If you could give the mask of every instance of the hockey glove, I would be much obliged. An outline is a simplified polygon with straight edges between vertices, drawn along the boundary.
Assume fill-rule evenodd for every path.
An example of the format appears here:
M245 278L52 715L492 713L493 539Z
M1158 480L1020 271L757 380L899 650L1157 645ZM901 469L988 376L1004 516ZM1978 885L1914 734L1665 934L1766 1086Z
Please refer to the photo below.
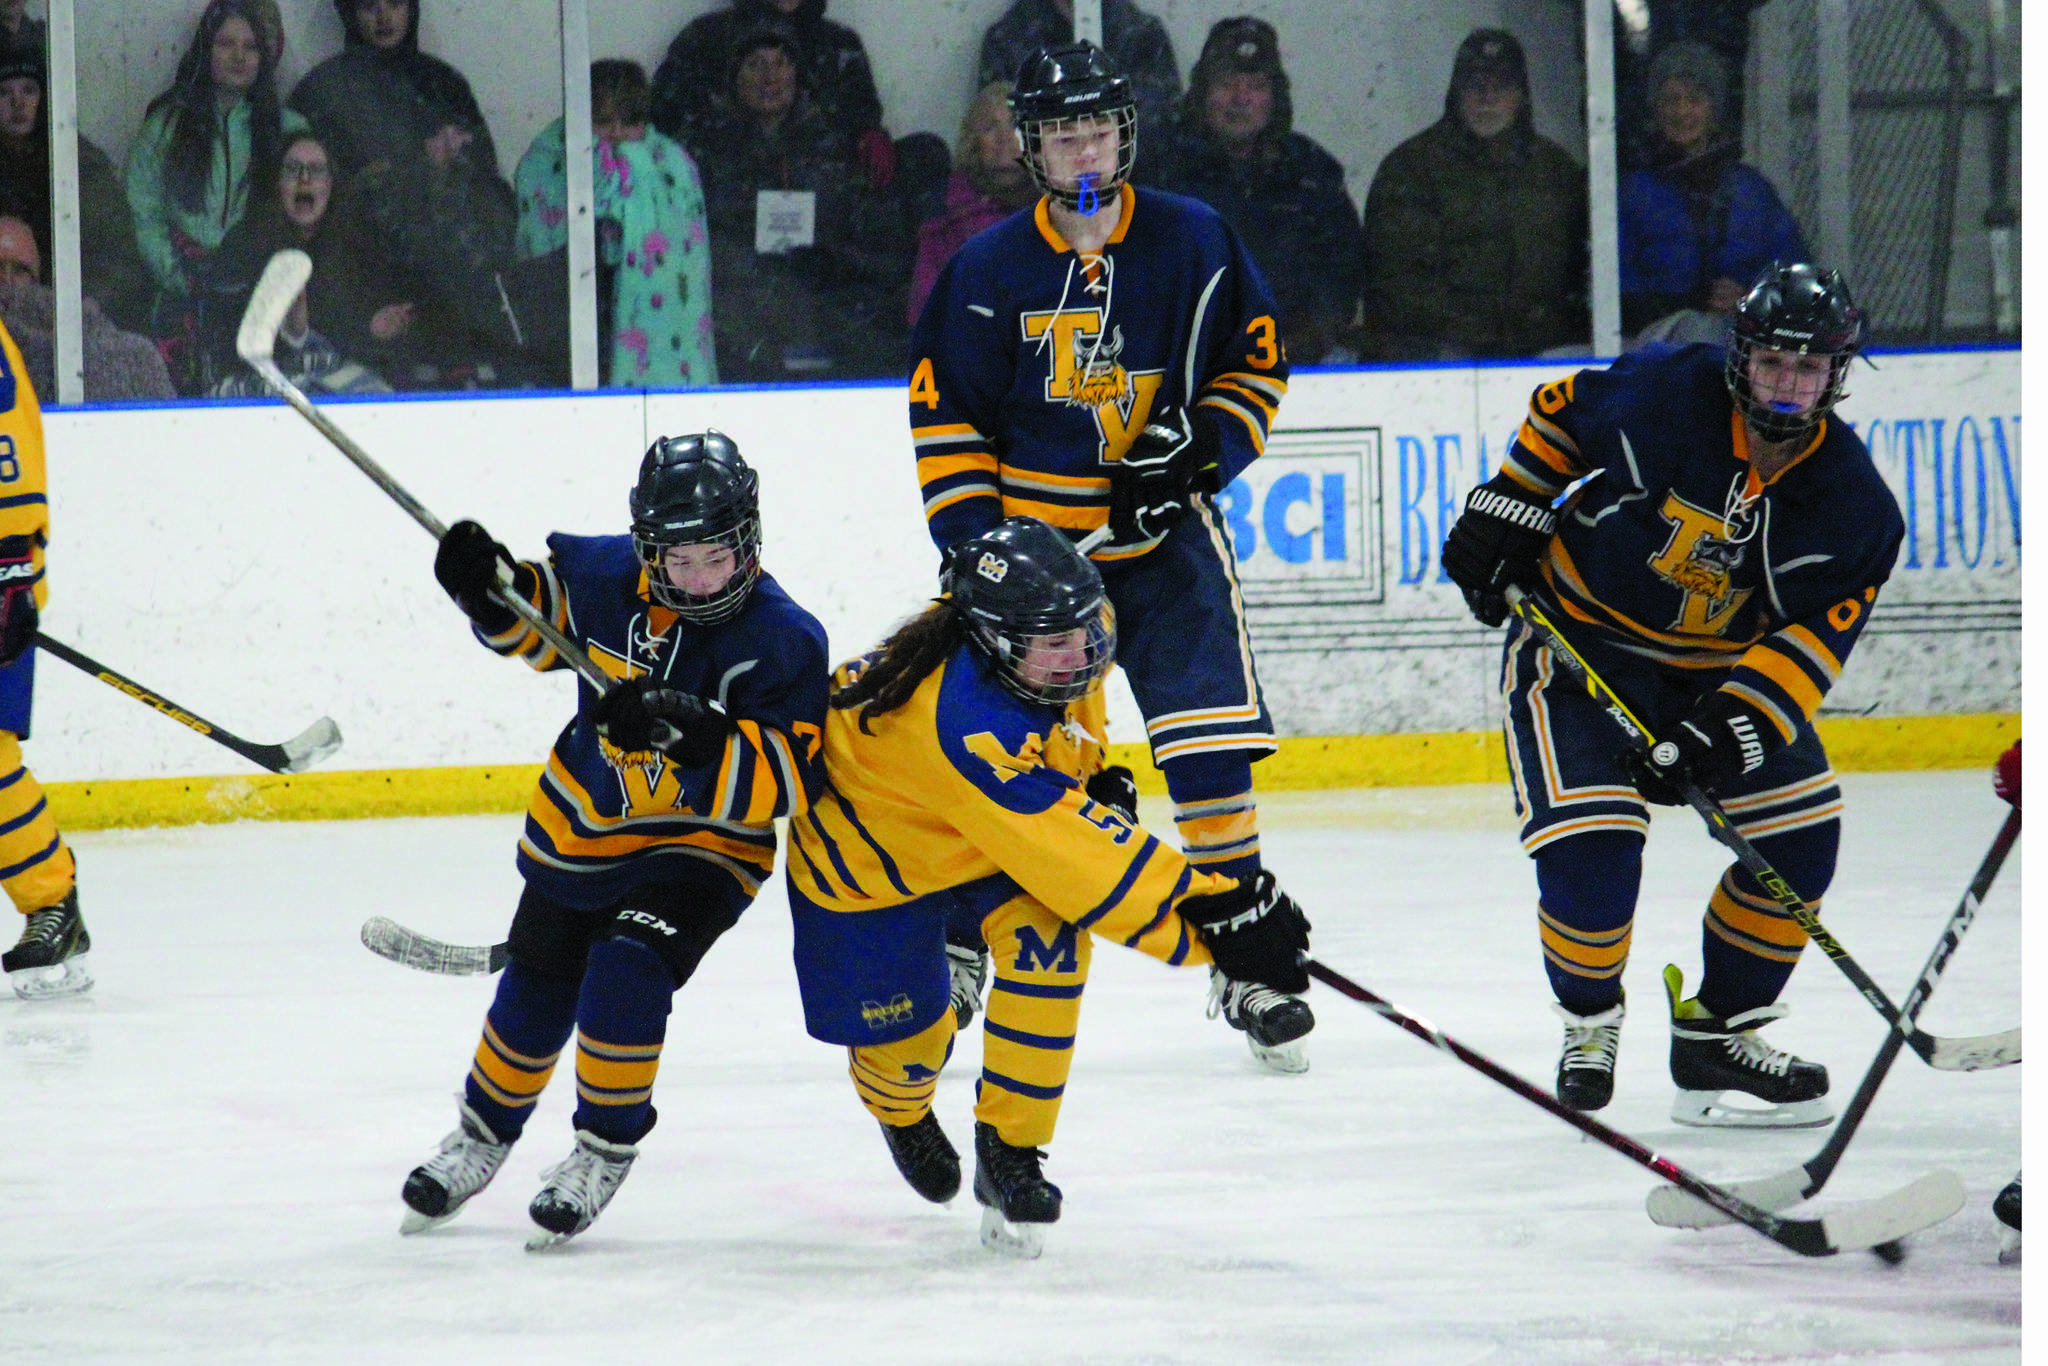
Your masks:
M1085 792L1090 799L1113 810L1127 822L1136 825L1138 795L1133 773L1127 766L1115 765L1106 768L1089 778L1085 785Z
M655 680L646 677L618 682L600 699L592 716L599 735L627 754L657 750L687 769L705 766L719 759L734 728L725 714L693 694L660 686Z
M1308 990L1310 980L1303 962L1309 946L1310 923L1294 900L1280 889L1272 872L1263 870L1250 880L1241 880L1231 891L1184 898L1177 907L1183 918L1200 929L1218 969L1229 979L1259 983L1294 995Z
M1214 493L1218 486L1221 439L1212 415L1167 404L1153 416L1111 472L1109 525L1113 539L1121 544L1154 539L1161 536L1191 508L1195 492Z
M440 543L434 565L436 579L459 608L487 635L499 635L513 624L515 613L493 597L492 590L502 585L510 591L530 596L535 585L532 570L516 565L506 547L495 541L481 525L468 519L449 526Z
M1474 616L1487 627L1499 627L1509 614L1504 591L1510 585L1526 586L1536 579L1536 566L1556 529L1556 513L1504 476L1498 476L1472 491L1463 513L1455 522L1442 549L1442 570L1460 587Z
M1686 720L1677 725L1646 755L1631 754L1625 762L1643 798L1656 804L1684 805L1683 787L1689 783L1708 793L1760 767L1784 744L1776 727L1735 695L1718 689L1700 700Z
M2021 808L2021 742L2017 740L1998 759L1995 766L1993 784L1994 792L2013 806L2016 811Z
M39 623L39 613L35 602L34 589L42 574L34 560L32 539L24 534L0 538L0 667L11 665L25 653L34 642Z

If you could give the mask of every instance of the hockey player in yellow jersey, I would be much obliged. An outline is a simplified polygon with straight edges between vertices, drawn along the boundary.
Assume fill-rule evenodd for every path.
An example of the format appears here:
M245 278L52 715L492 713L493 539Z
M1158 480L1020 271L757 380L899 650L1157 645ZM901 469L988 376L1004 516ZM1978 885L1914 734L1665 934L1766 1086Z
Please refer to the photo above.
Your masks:
M995 980L985 1008L983 1066L977 1090L974 1195L983 1207L982 1242L995 1249L1035 1257L1063 1199L1039 1169L1064 1093L1093 938L1104 937L1174 965L1215 965L1227 979L1285 993L1306 989L1307 920L1267 872L1242 880L1198 870L1115 807L1130 798L1127 770L1102 770L1100 681L1115 659L1115 618L1096 568L1064 535L1036 519L1015 516L961 542L948 554L943 596L872 652L837 671L824 740L825 793L793 820L788 876L797 972L810 1033L849 1048L850 1074L905 1179L927 1200L947 1202L960 1188L960 1159L930 1109L958 1027L950 1005L946 931L977 927L990 947Z
M85 961L91 943L77 905L74 858L52 819L37 781L24 764L19 741L29 737L38 610L47 597L43 577L48 518L42 426L37 398L14 340L0 326L0 882L25 920L19 940L0 960L16 993L27 998L83 992L93 984Z

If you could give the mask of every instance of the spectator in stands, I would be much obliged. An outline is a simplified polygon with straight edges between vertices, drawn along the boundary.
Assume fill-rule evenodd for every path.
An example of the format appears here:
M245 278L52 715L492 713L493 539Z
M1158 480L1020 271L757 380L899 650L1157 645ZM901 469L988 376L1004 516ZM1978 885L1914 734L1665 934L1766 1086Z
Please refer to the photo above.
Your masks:
M1101 0L1101 46L1132 84L1138 108L1136 174L1142 181L1153 168L1152 158L1163 145L1183 84L1165 25L1129 0ZM1059 46L1073 40L1073 0L1017 0L985 33L978 62L978 85L994 81L1012 84L1022 62L1040 46Z
M314 262L314 276L282 335L278 351L279 365L309 392L387 392L390 387L365 368L344 359L343 348L327 338L364 339L378 307L398 301L379 291L381 282L374 264L350 260L329 229L336 179L330 157L316 136L304 131L287 139L275 185L228 235L214 256L199 307L200 329L216 380L211 392L228 395L266 393L261 381L240 362L235 347L241 319L261 274L275 252L290 247L306 251Z
M273 184L287 122L280 112L270 54L261 41L249 0L210 0L170 87L149 104L143 126L130 150L125 182L138 244L155 288L149 330L164 346L174 382L184 394L203 392L210 384L196 339L194 301L210 256L245 211L251 188ZM294 115L288 121L295 129L304 123Z
M1035 203L1040 195L1021 162L1015 127L1007 102L1009 80L988 82L970 103L959 133L958 145L942 211L921 223L910 286L907 319L913 329L941 270L961 245L980 231Z
M1350 330L1359 292L1360 225L1339 162L1317 143L1292 129L1291 89L1273 26L1255 17L1220 20L1211 30L1192 74L1165 157L1153 163L1160 187L1204 201L1219 212L1243 240L1274 296L1289 358L1297 364L1356 359L1340 342Z
M1740 145L1724 131L1726 71L1718 54L1703 44L1685 42L1666 47L1652 61L1647 82L1655 132L1646 167L1626 174L1619 186L1620 287L1623 331L1669 342L1719 341L1731 310L1771 261L1806 261L1810 254L1797 224L1767 178L1740 160Z
M1767 0L1635 0L1630 4L1617 4L1614 28L1614 60L1617 149L1624 169L1645 163L1656 131L1648 71L1655 54L1678 42L1701 43L1718 54L1728 77L1722 102L1722 125L1738 136L1744 125L1744 74L1750 40L1751 16Z
M20 347L31 384L46 402L55 402L55 298L45 279L43 260L31 225L16 216L0 215L0 319ZM84 300L82 322L85 399L90 402L170 398L176 395L160 354L148 338L119 330L89 296Z
M1363 222L1364 355L1385 359L1519 358L1590 339L1586 299L1588 215L1585 173L1562 148L1533 131L1526 62L1521 44L1507 31L1480 28L1459 46L1441 120L1387 154L1369 188Z
M692 147L733 117L730 79L734 45L765 24L784 23L794 38L801 81L812 109L855 152L876 188L887 186L893 166L893 144L883 128L883 114L869 60L859 35L852 28L824 18L829 0L732 0L729 8L715 9L692 20L673 40L653 79L651 118L658 132Z
M153 288L139 252L121 176L105 153L86 138L77 139L83 290L121 327L133 332L144 329ZM45 63L40 47L0 47L0 210L20 217L32 228L40 259L47 264L53 253L50 153L45 86Z
M293 90L289 103L306 117L333 158L338 173L350 179L373 161L389 161L401 166L437 155L434 144L462 140L468 163L499 177L499 164L492 136L467 80L453 66L418 50L419 0L333 0L344 30L345 50L314 67Z
M718 301L718 370L724 381L869 377L902 373L907 334L902 321L910 252L901 206L890 193L875 191L834 130L809 103L799 68L801 49L790 27L777 23L756 29L736 45L728 79L732 116L695 149L706 189Z
M0 0L0 47L21 48L47 54L47 35L45 22L26 15L26 0Z
M710 246L704 196L696 164L682 146L650 127L650 88L642 67L628 60L601 60L591 67L592 122L596 140L594 177L600 382L608 386L642 388L702 387L718 382L712 327ZM539 134L519 165L515 179L519 205L518 249L523 258L535 259L565 248L567 238L565 121L557 120Z

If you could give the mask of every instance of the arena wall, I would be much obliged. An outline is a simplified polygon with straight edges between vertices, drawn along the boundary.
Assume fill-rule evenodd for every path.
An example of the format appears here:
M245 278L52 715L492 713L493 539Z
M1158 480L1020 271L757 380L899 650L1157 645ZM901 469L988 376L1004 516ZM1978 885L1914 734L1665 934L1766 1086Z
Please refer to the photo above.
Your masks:
M572 705L569 675L540 676L483 652L431 578L431 541L380 490L281 403L202 407L136 406L55 411L47 417L53 531L46 630L241 736L278 741L328 713L347 741L329 767L357 774L215 788L193 778L250 771L235 755L47 656L41 658L30 762L72 807L158 820L221 813L348 809L513 807ZM1471 622L1436 553L1467 489L1494 469L1532 388L1559 372L1553 365L1311 372L1297 376L1266 457L1225 496L1271 706L1289 745L1261 771L1269 785L1464 781L1497 771L1494 683L1499 639ZM425 399L334 404L335 419L441 518L478 517L519 555L543 554L548 531L620 531L639 453L653 434L719 426L762 470L768 568L826 624L836 656L863 650L929 595L937 560L919 514L899 386L864 385L655 394ZM1825 717L1851 744L1844 766L1913 767L1987 761L2019 711L2020 404L2017 351L1881 355L1844 405L1902 503L1910 534L1897 571ZM1141 739L1136 709L1118 688L1111 739Z

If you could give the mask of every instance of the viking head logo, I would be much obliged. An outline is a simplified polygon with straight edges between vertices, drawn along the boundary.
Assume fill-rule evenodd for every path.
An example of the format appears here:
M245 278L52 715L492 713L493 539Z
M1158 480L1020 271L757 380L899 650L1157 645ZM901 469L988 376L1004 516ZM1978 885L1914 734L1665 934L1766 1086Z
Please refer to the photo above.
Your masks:
M1130 390L1129 376L1119 362L1124 344L1119 326L1113 328L1108 338L1076 334L1071 341L1075 368L1069 402L1075 406L1093 409L1108 403L1120 403Z

